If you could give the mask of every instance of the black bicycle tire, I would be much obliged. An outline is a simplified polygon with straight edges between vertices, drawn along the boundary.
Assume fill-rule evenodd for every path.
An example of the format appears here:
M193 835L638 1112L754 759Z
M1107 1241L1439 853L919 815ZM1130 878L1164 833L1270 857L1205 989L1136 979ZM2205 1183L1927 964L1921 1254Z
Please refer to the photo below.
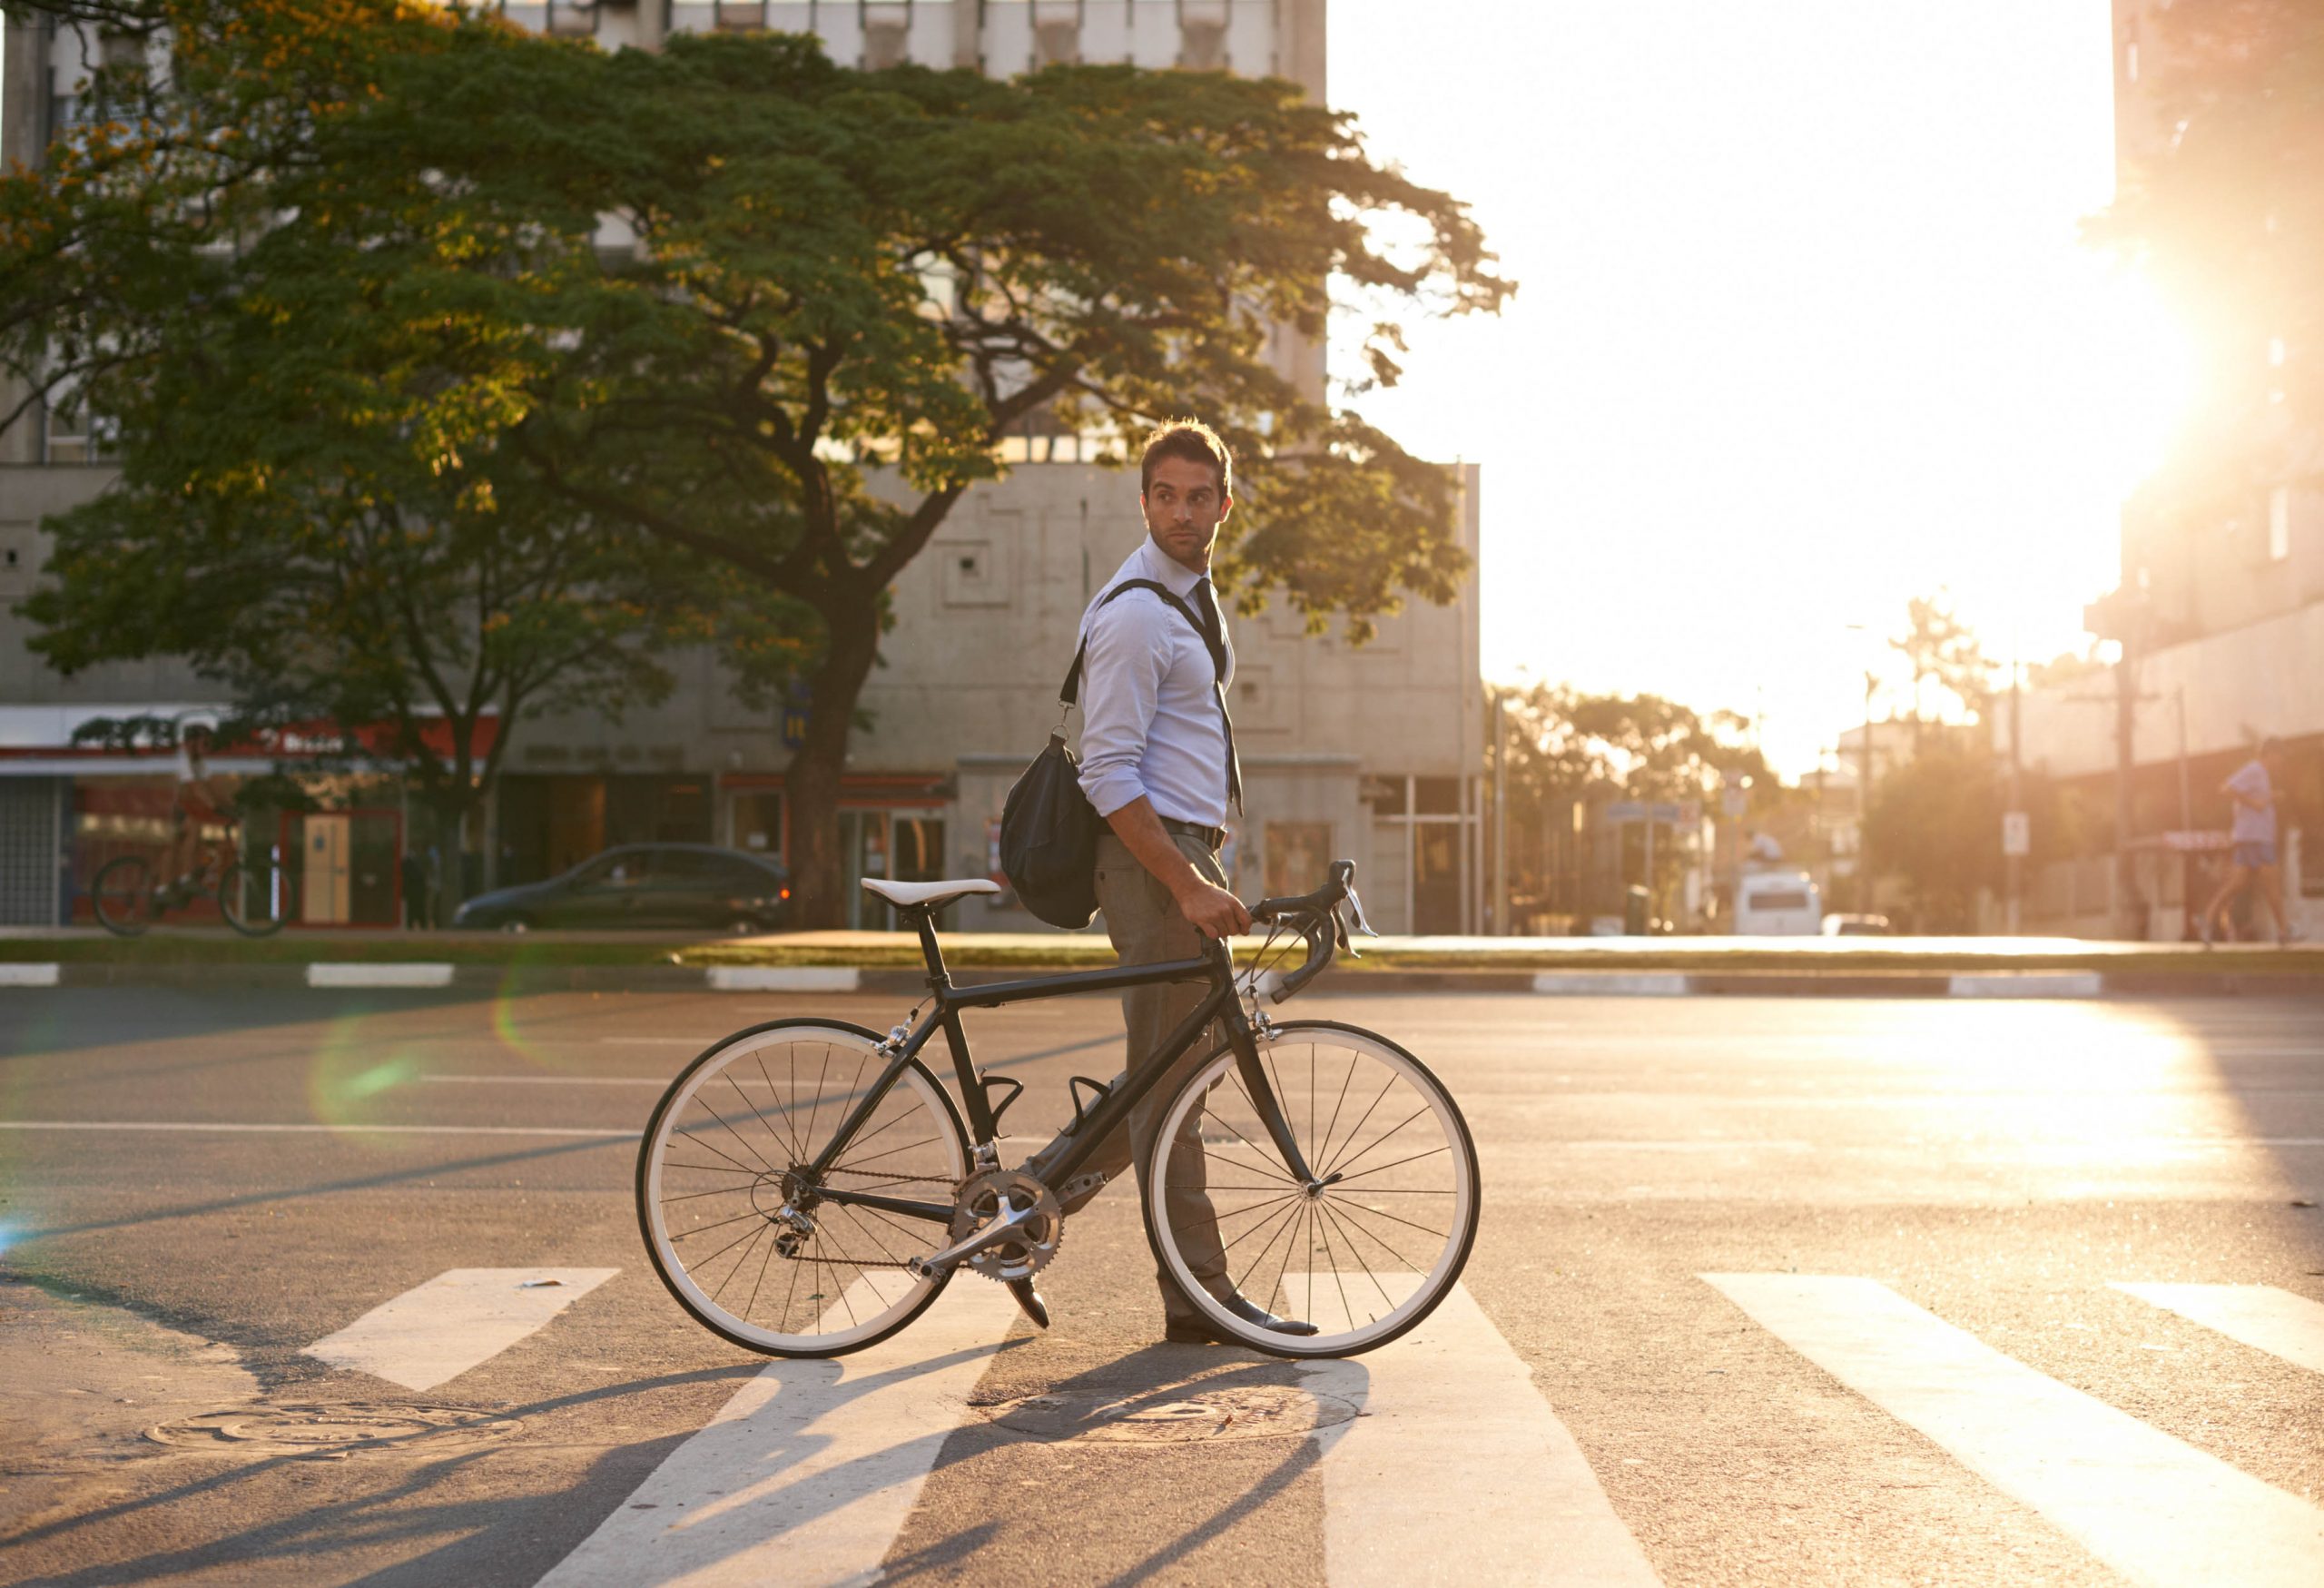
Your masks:
M111 860L99 869L90 885L89 893L93 916L102 927L117 937L134 938L142 935L153 922L149 909L151 895L149 883L153 869L149 862L138 855L122 855ZM132 926L117 925L106 918L100 903L107 877L125 868L133 868L140 873L142 882L131 895L138 907Z
M1273 1334L1265 1341L1236 1335L1235 1343L1267 1355L1295 1360L1328 1360L1364 1354L1393 1342L1424 1321L1457 1285L1472 1253L1482 1214L1482 1171L1471 1130L1453 1094L1434 1071L1407 1048L1374 1030L1338 1021L1309 1020L1277 1023L1272 1030L1278 1040L1303 1031L1331 1031L1376 1042L1407 1060L1440 1095L1459 1134L1469 1169L1471 1217L1453 1263L1435 1293L1412 1316L1390 1332L1354 1351L1317 1347L1303 1349L1294 1343L1302 1336ZM1156 1200L1141 1179L1142 1216L1155 1260L1167 1270L1170 1260L1157 1224ZM1230 1050L1231 1043L1221 1042L1189 1070L1186 1080L1167 1099L1158 1117L1166 1121L1175 1114L1177 1102L1211 1062Z
M731 1344L760 1355L786 1359L829 1359L860 1351L887 1340L921 1317L947 1287L959 1270L940 1277L921 1301L891 1326L876 1335L834 1350L793 1351L768 1346L737 1334L702 1314L667 1270L653 1234L647 1203L648 1171L654 1144L668 1110L694 1072L735 1041L769 1031L804 1026L842 1031L877 1043L880 1034L852 1022L817 1017L789 1017L731 1031L700 1053L675 1077L657 1100L641 1139L634 1174L634 1198L641 1238L655 1273L670 1295L694 1320ZM915 1058L907 1068L919 1070L931 1084L958 1141L962 1162L971 1161L967 1129L950 1093L931 1069Z
M261 875L245 863L237 861L225 868L221 874L215 895L221 916L231 928L244 937L256 939L273 935L284 929L296 904L296 889L287 872L282 878L286 904L286 910L270 924L254 927L245 924L227 903L230 889L239 875Z

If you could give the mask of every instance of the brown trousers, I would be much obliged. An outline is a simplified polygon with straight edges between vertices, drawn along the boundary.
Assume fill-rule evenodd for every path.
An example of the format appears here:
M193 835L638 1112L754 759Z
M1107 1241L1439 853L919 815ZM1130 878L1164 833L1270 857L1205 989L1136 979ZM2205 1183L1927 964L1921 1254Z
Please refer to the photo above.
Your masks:
M1203 951L1203 937L1182 914L1170 893L1114 834L1104 833L1098 838L1096 892L1119 963L1132 965L1196 957ZM1212 1205L1205 1190L1205 1165L1196 1116L1190 1116L1172 1147L1173 1188L1166 1223L1177 1233L1183 1253L1204 1288L1223 1297L1229 1284ZM1130 1111L1128 1124L1102 1143L1085 1167L1112 1179L1135 1164L1141 1200L1147 1198L1152 1159L1164 1115L1179 1085L1225 1039L1215 1023ZM1129 1061L1150 1054L1209 992L1206 982L1173 982L1128 989L1122 996ZM1222 888L1228 884L1216 855L1197 838L1174 833L1176 845L1201 875ZM1167 1318L1193 1321L1197 1316L1157 1256L1157 1277Z

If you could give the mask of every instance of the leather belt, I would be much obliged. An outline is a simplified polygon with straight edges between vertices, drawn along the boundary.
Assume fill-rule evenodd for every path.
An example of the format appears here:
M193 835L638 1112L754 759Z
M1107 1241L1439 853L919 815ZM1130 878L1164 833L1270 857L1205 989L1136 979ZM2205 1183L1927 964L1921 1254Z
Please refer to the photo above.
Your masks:
M1175 833L1196 837L1204 841L1214 853L1223 849L1226 831L1222 827L1205 826L1176 818L1161 817L1160 822L1165 830Z

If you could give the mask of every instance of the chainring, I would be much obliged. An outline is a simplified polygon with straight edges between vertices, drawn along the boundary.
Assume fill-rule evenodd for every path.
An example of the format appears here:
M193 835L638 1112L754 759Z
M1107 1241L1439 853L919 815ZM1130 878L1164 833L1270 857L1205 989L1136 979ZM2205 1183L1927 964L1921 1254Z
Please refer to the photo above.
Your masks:
M1030 1198L1036 1211L1016 1235L964 1259L963 1266L991 1280L1012 1281L1031 1278L1054 1258L1061 1244L1064 1217L1055 1194L1040 1181L1019 1171L994 1169L974 1174L960 1184L949 1233L953 1242L964 1238L998 1214L1003 1194L1017 1207Z

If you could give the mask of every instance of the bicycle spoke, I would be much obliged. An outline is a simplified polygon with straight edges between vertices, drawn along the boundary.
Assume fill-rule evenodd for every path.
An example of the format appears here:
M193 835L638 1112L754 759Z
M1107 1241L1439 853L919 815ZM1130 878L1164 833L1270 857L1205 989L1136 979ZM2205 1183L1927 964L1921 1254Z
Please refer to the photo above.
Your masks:
M1316 1154L1317 1161L1328 1162L1330 1159L1329 1149L1330 1140L1344 1106L1357 1064L1357 1056L1351 1055L1348 1067L1330 1119L1327 1123Z
M1343 1228L1363 1235L1393 1257L1406 1270L1424 1274L1431 1265L1416 1264L1385 1240L1354 1218L1356 1208L1344 1203L1336 1206L1334 1211L1344 1221Z
M731 1284L742 1267L746 1264L750 1250L755 1248L757 1241L765 1237L770 1227L763 1224L759 1230L751 1237L751 1246L745 1248L726 1277L712 1293L714 1302L722 1296L727 1285Z
M756 1151L716 1110L698 1091L695 1100L715 1119L753 1157L757 1159L762 1168L770 1172L776 1172L773 1166Z
M1344 1165L1351 1165L1367 1156L1384 1142L1393 1137L1414 1120L1433 1111L1432 1105L1424 1100L1421 1107L1396 1126L1374 1139L1372 1143L1352 1158L1344 1160Z
M765 1172L764 1166L755 1169L743 1163L705 1140L681 1127L672 1126L673 1134L683 1137L690 1142L724 1159L739 1171L756 1178Z
M774 1099L783 1116L788 1139L788 1153L795 1162L807 1157L803 1149L789 1110L781 1098L766 1069L763 1052L754 1055L756 1065L768 1087L771 1098Z
M1424 1234L1442 1239L1449 1237L1450 1231L1433 1228L1386 1212L1382 1209L1364 1207L1364 1210L1371 1215L1401 1224ZM1343 1202L1344 1207L1362 1207L1362 1204L1351 1204Z
M1334 1183L1335 1187L1347 1185L1410 1163L1451 1151L1450 1144L1431 1149L1425 1151L1366 1170L1362 1175L1344 1178Z
M1360 1266L1366 1277L1371 1280L1390 1312L1394 1312L1397 1304L1381 1283L1377 1273L1365 1264L1351 1241L1347 1241L1351 1258ZM1324 1213L1335 1228L1340 1228L1344 1241L1348 1233L1346 1226L1342 1223L1336 1213L1327 1207Z

